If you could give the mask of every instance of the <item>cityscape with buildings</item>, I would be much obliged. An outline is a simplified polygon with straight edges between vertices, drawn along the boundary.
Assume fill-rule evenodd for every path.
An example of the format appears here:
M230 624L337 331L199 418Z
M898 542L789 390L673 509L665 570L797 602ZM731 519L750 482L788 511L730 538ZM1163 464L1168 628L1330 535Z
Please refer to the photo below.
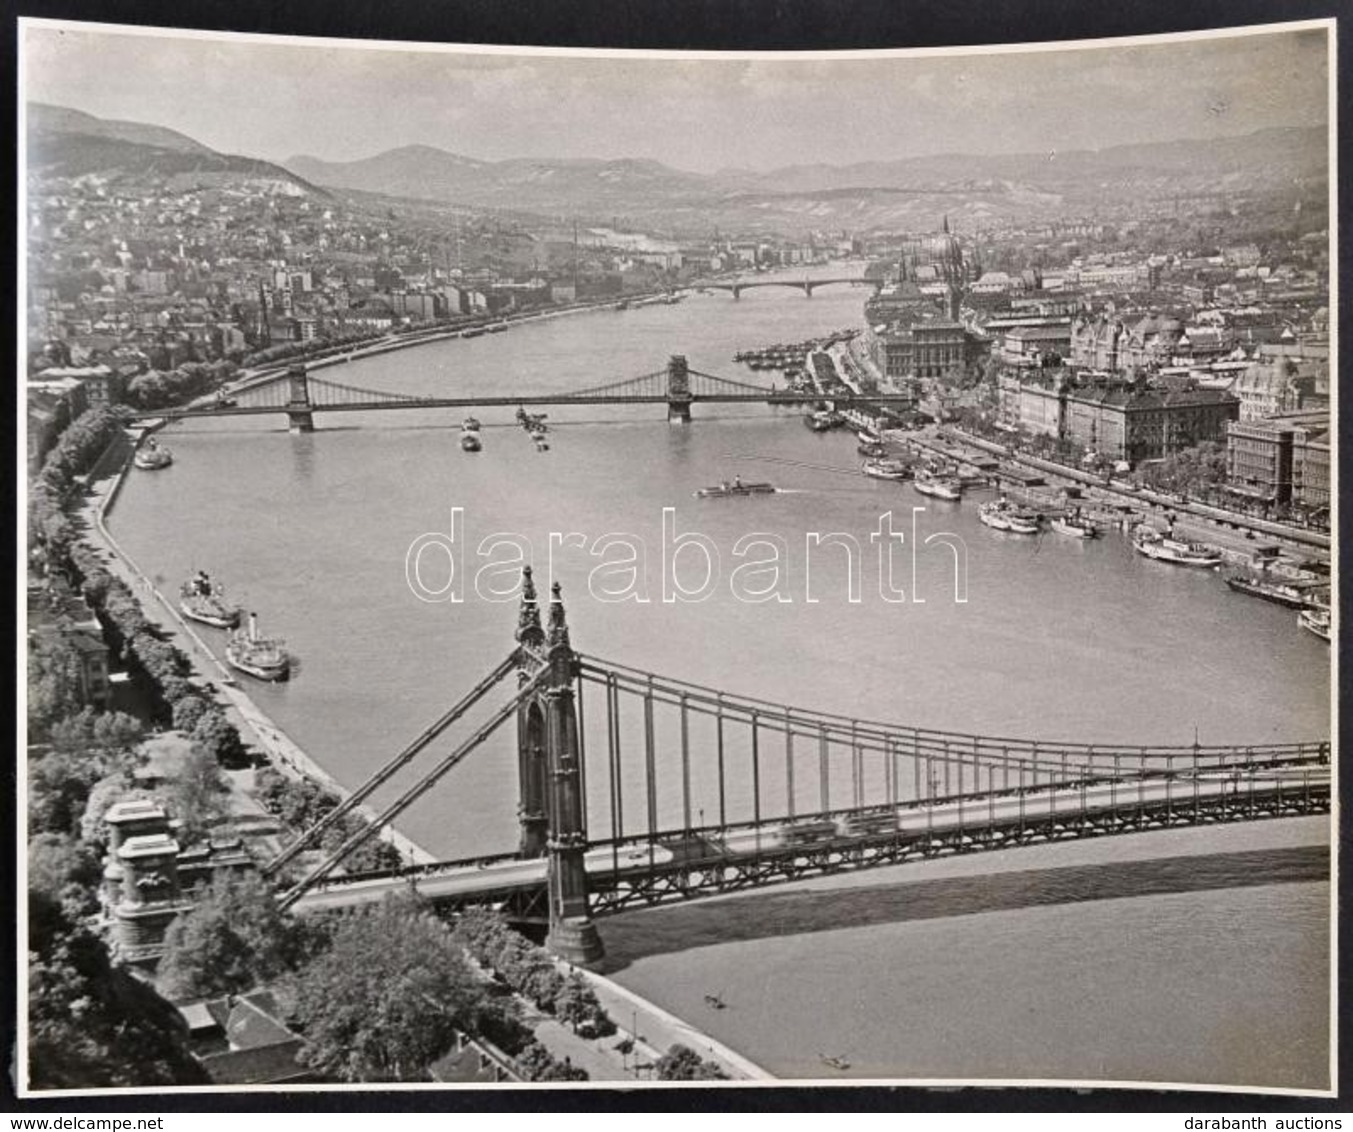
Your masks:
M1337 646L1334 335L1327 24L1126 47L1121 75L1101 48L1026 61L1104 79L1093 146L1029 92L1041 134L965 158L947 146L839 151L804 124L800 166L729 152L688 173L595 128L596 154L551 150L522 125L521 156L397 131L363 152L325 117L241 155L157 104L132 67L102 95L77 77L92 51L192 71L260 58L305 86L311 47L221 37L219 59L194 41L31 21L24 26L21 374L26 418L25 812L28 958L18 1078L26 1090L325 1085L1004 1080L1321 1092L1330 1089L1332 652ZM465 90L491 76L507 109L579 100L578 75L646 114L635 79L598 61L464 54ZM725 65L762 99L798 97L770 63L629 61L674 103L704 83L738 106ZM1022 61L898 56L861 62L920 104L946 65L996 89ZM1285 118L1221 119L1267 82ZM335 48L313 100L350 74L380 75ZM1155 86L1204 108L1178 126ZM1195 917L1208 925L1206 955L1184 945ZM1154 133L1119 126L1137 99ZM854 64L837 60L842 100L848 110Z

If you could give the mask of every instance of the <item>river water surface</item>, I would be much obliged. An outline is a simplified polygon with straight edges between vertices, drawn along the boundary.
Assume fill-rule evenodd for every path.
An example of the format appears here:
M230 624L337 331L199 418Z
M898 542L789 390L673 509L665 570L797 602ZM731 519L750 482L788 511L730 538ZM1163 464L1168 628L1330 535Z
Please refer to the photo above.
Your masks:
M551 450L537 453L508 410L482 410L484 451L465 455L458 446L459 414L420 411L318 415L316 434L288 436L282 417L187 421L166 432L177 459L166 473L133 475L110 518L113 531L139 563L171 588L196 568L208 568L300 658L291 683L253 689L262 708L337 779L354 786L477 681L512 647L517 605L476 597L472 575L491 559L475 552L496 533L524 537L541 580L549 573L550 531L596 539L620 531L642 545L649 602L606 603L589 596L588 575L602 559L570 544L554 548L553 576L562 582L574 644L581 652L736 692L843 714L987 734L1136 743L1247 743L1327 737L1330 711L1329 646L1296 628L1294 613L1230 593L1217 576L1143 560L1117 534L1087 545L1057 537L1003 536L976 523L977 496L954 506L861 476L852 434L811 434L790 410L697 404L692 426L668 426L661 405L551 409ZM686 354L692 369L764 385L767 379L730 362L734 351L860 325L865 291L838 285L806 297L787 288L692 296L681 304L541 320L469 341L446 341L315 371L315 376L365 388L420 394L516 394L577 389L662 370L670 354ZM438 855L465 856L515 847L516 766L511 734L489 741L400 820L400 829ZM663 508L672 508L676 531L704 533L720 553L718 588L703 603L662 603ZM1113 967L1134 950L1107 905L1037 913L1066 919L1036 934ZM406 579L406 553L420 534L454 535L465 602L419 601ZM781 536L785 553L781 602L750 604L729 588L738 540L749 533ZM1290 932L1297 886L1244 889L1228 916L1262 936ZM870 534L887 512L907 539L895 579L907 601L883 602ZM862 593L851 603L843 559L808 558L807 533L848 532L860 540ZM695 500L695 489L735 475L774 482L780 493L744 499ZM966 602L955 602L955 554L942 545L912 547L913 507L919 536L951 532L966 546ZM589 782L592 833L609 833L602 775ZM1174 923L1173 895L1142 897L1143 922ZM425 581L434 588L447 581L445 555L424 555ZM700 556L686 551L676 559L687 587L701 581ZM694 806L713 814L709 773L696 771ZM927 946L943 952L943 921L910 929L936 934ZM1031 1006L1029 1041L1063 1042L1044 1033ZM749 786L740 778L729 805L747 807ZM1236 932L1215 923L1207 936L1231 944ZM1158 1003L1160 1025L1178 1003L1173 996ZM664 788L658 809L670 818L673 795ZM449 735L423 757L449 752ZM1011 942L1021 956L1034 937ZM1229 994L1229 983L1198 994Z

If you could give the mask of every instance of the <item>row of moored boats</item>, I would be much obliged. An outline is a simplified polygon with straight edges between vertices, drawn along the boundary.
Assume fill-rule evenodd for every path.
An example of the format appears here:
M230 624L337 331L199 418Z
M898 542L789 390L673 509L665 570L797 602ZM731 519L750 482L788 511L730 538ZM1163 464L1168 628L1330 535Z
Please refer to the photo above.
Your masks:
M227 600L223 587L203 571L199 571L181 587L179 609L184 616L196 622L229 632L225 655L231 667L262 680L271 681L287 680L291 670L291 658L280 638L267 636L259 632L256 615L252 612L245 618L240 608Z
M859 470L868 477L893 481L909 481L919 494L952 502L961 501L965 488L988 482L980 470L937 458L919 462L890 455L881 435L862 429L858 452L867 458ZM1300 626L1327 641L1331 640L1331 611L1321 593L1328 583L1318 579L1288 577L1266 569L1260 574L1238 571L1225 576L1231 590L1296 609ZM1047 515L1002 496L979 505L978 520L991 529L1022 535L1039 535L1046 527L1063 536L1087 540L1101 537L1104 527L1077 504ZM1144 522L1133 527L1130 539L1135 552L1153 560L1189 567L1216 569L1224 562L1222 549L1175 536L1172 525L1164 532ZM737 478L695 492L698 497L713 498L775 493L778 488L766 482L745 482ZM822 412L808 422L818 430L834 427L839 423Z

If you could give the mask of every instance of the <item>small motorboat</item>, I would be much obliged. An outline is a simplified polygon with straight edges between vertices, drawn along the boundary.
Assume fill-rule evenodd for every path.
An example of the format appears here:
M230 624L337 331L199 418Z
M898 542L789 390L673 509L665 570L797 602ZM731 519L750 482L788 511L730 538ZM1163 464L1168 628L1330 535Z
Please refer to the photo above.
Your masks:
M482 443L478 434L474 432L464 432L460 439L460 444L463 451L472 453L482 451Z

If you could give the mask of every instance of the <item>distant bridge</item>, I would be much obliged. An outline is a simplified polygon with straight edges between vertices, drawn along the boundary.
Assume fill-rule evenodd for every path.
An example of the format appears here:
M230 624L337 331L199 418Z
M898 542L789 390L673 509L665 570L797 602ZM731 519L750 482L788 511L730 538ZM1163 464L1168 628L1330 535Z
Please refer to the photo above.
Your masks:
M798 280L781 278L745 281L697 281L686 286L697 289L730 291L737 300L743 291L754 288L775 287L787 287L801 290L811 299L814 290L823 287L841 284L860 286L867 285L879 289L882 285L883 280L860 277L842 277L823 279L805 279Z
M131 418L176 420L199 417L243 416L285 413L292 432L313 432L315 413L458 408L636 404L666 404L668 420L688 423L695 403L764 404L776 406L798 406L818 400L816 395L785 389L770 389L690 369L684 356L674 355L663 370L575 391L554 393L524 393L435 397L367 389L310 376L303 365L293 365L285 372L255 381L237 391L231 400L218 404L201 404L185 408L137 412ZM858 397L834 395L828 399L840 407L896 404L906 407L913 403L909 395L881 393Z
M523 579L515 649L327 816L281 852L265 869L282 881L281 906L302 911L354 905L407 889L452 907L488 902L518 921L549 926L548 946L576 963L592 963L603 953L593 915L851 869L958 853L1195 824L1328 812L1331 805L1331 749L1328 740L1236 746L1147 746L1052 742L937 731L853 718L752 698L580 655L572 646L557 582L543 626L529 567ZM333 875L350 852L390 823L509 721L516 719L520 838L517 852L352 876ZM473 711L497 686L515 674L515 691L366 825L311 866L301 868L300 855ZM607 829L597 836L588 830L589 777Z

